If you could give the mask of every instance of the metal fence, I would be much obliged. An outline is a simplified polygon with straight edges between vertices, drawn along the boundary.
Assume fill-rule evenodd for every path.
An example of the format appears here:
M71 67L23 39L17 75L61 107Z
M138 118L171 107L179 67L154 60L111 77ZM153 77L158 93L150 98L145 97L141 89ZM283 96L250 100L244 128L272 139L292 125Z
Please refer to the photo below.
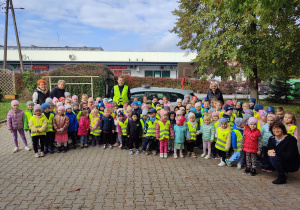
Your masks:
M10 70L7 70L4 69L0 70L0 93L5 94L16 94L15 83L15 75L14 71Z

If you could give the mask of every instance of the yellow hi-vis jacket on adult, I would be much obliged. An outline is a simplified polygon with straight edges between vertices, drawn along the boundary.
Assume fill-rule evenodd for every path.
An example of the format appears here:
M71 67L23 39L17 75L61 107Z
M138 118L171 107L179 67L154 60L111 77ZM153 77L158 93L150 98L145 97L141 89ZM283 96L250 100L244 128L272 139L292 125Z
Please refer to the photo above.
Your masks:
M46 135L47 125L47 118L43 115L39 116L41 117L37 117L34 115L30 118L29 125L31 132L31 136L35 136ZM38 134L37 130L41 131Z
M147 129L146 137L155 137L156 131L156 124L158 123L158 119L155 119L155 120L152 124L151 120L148 120L147 125L148 126Z
M229 127L225 128L227 129L222 129L220 126L217 131L218 134L216 143L215 145L216 149L218 149L222 151L228 151L230 147L231 143L231 133L230 133L231 131Z
M90 130L90 134L94 135L95 136L100 136L100 125L99 123L98 127L93 130ZM92 116L91 123L91 127L95 127L94 126L96 123L98 119L101 119L97 117L93 118Z
M233 129L233 131L236 135L236 144L237 146L236 151L241 151L240 146L241 148L242 140L243 136L239 130L235 129Z
M190 136L190 140L196 140L196 139L197 125L198 127L197 122L194 128L190 122L187 122L188 130Z
M114 101L119 105L124 105L122 104L126 101L129 101L128 96L128 86L126 85L125 84L122 91L122 95L120 94L119 87L120 86L116 85L114 87L114 94L113 101Z
M49 118L49 120L46 116L47 122L47 128L46 132L53 132L53 122L54 114L52 113L50 113Z
M296 125L291 125L287 131L287 133L293 136L294 136L295 128L296 130Z
M160 127L159 134L159 139L160 141L164 139L164 138L169 139L170 135L170 131L169 133L170 127L170 122L168 119L165 125L164 124L164 123L160 121L158 121Z
M126 121L125 119L124 123L118 120L119 125L121 128L121 135L123 136L127 136L127 132L128 118L126 118Z

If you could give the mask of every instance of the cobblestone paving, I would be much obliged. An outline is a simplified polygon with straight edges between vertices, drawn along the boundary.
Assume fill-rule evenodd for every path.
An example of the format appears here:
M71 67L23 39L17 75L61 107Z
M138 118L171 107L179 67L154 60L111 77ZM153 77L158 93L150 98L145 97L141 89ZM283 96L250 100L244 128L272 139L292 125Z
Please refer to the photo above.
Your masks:
M147 156L143 154L130 156L127 151L122 151L116 148L112 149L94 148L70 150L64 154L54 154L41 158L34 158L34 151L26 152L20 138L19 142L21 150L17 154L12 154L13 146L12 136L6 129L5 124L0 127L0 156L1 160L0 171L0 209L299 209L300 203L300 172L288 174L288 183L284 185L274 185L270 182L276 178L276 173L266 173L258 169L258 174L254 177L246 175L235 167L217 167L219 160L206 160L199 157L201 150L197 149L198 158L173 159L172 156L162 160L157 156ZM81 190L71 192L67 191L78 188Z

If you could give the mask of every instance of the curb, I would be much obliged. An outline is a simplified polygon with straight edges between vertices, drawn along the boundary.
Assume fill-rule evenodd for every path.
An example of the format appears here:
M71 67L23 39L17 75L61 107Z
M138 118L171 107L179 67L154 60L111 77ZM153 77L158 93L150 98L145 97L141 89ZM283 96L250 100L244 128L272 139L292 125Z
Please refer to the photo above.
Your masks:
M2 120L1 122L0 120L0 124L6 123L8 121L6 120Z

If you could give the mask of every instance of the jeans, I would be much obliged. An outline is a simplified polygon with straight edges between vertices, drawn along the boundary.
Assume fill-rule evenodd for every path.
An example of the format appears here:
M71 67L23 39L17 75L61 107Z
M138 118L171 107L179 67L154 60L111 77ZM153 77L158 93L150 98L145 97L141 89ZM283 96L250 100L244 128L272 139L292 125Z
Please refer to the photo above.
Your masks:
M229 162L233 162L236 161L238 163L242 164L243 162L243 158L245 153L243 152L245 151L234 151L234 152L230 158L229 157Z
M275 156L269 156L269 159L271 164L275 169L278 173L279 174L284 174L285 172L285 171L282 165L280 157L277 155Z
M129 149L133 149L133 143L135 145L135 149L138 149L139 148L140 138L138 138L130 137L129 140Z
M158 149L159 141L154 138L156 137L145 137L145 140L143 146L142 150L143 148L144 152L147 148L147 144L148 145L148 149L149 151L156 150L154 151L158 152Z
M80 143L83 144L87 144L87 136L80 136Z

